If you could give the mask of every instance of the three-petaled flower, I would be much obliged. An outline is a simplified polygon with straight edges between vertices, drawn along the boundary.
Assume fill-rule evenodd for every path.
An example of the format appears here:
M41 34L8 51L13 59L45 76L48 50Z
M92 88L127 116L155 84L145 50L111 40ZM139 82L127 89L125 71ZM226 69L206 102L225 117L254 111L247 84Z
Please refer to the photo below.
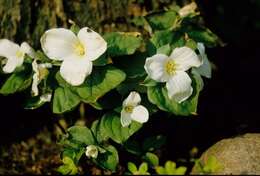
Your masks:
M144 106L140 105L141 99L141 98L138 92L132 91L129 95L123 102L123 104L121 114L121 123L123 127L129 126L132 121L132 120L136 121L140 123L144 123L148 121L149 116L149 112L148 111Z
M34 56L34 50L30 47L28 43L24 42L19 46L19 45L7 39L1 39L0 42L0 56L4 57L8 60L3 68L3 71L6 73L12 73L15 69L23 64L25 55L26 54L33 58Z
M71 31L67 29L62 28L58 28L47 30L41 38L41 45L44 52L50 59L54 60L63 61L61 65L60 72L62 77L69 83L74 86L78 86L82 84L87 76L91 74L93 65L91 62L95 60L105 52L107 48L107 44L105 40L97 33L87 27L83 27L78 33L77 36Z
M192 81L188 74L185 72L192 67L199 67L202 63L202 61L192 49L185 46L179 48L175 48L169 56L162 54L156 54L153 56L146 59L145 69L149 77L158 82L166 82L166 88L168 92L168 96L172 99L179 103L183 102L187 99L192 95L193 89L191 85Z

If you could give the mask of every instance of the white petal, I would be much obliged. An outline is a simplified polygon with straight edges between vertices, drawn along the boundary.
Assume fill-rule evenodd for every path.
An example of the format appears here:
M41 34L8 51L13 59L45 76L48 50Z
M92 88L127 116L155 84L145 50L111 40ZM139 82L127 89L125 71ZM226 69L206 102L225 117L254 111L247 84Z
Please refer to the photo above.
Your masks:
M9 58L8 57L6 65L3 67L3 71L6 73L12 73L15 69L17 67L21 66L23 63L24 59L22 58L18 58L14 56Z
M75 43L78 43L78 40L75 34L71 31L67 29L61 28L54 28L56 29L51 29L45 32L43 36L41 38L41 45L44 52L50 59L57 60L64 60L64 58L68 57L72 54L74 53L74 47Z
M202 62L197 55L191 48L187 47L181 47L179 48L175 48L172 53L170 57L174 60L175 60L176 64L178 65L177 69L181 71L185 71L191 68L192 67L199 67L202 63Z
M50 102L51 101L52 95L51 93L47 93L40 96L41 103L42 102Z
M166 82L169 78L168 74L165 71L165 65L168 60L169 59L167 55L161 54L157 54L153 56L146 59L145 65L144 67L149 77L156 81L161 82Z
M132 120L130 116L132 114L125 112L127 111L123 110L121 112L121 119L120 117L121 125L124 127L129 126L131 124Z
M16 57L16 53L18 52L20 48L19 45L16 44L9 40L5 39L1 39L0 42L0 56L4 57L9 59L10 58Z
M128 96L123 102L123 107L130 106L134 106L134 107L138 105L141 101L141 98L139 93L135 91L132 91Z
M131 114L131 119L140 123L144 123L148 121L149 117L149 113L147 109L143 106L141 105L139 105L134 108L132 113Z
M201 75L207 78L211 78L212 72L211 64L210 63L205 52L205 47L203 43L197 43L197 47L200 53L200 56L199 56L203 63L200 67L196 68L196 71Z
M86 147L86 153L85 151L86 156L90 158L91 157L96 159L98 155L98 148L94 145L90 145Z
M39 94L38 88L39 80L39 74L38 65L36 60L35 59L32 63L32 67L34 72L33 77L32 86L32 90L33 96L38 96Z
M20 48L22 52L28 54L31 58L35 58L36 56L34 49L26 42L24 42L22 43Z
M105 52L107 48L107 44L106 42L99 34L92 30L87 27L83 27L79 32L78 35L77 35L81 43L84 45L85 49L86 57L90 60L92 61L95 60Z
M74 86L78 86L82 84L87 76L91 74L92 70L92 62L84 58L78 57L68 57L70 58L65 58L61 66L60 71L62 77L69 83Z
M192 94L193 89L191 85L191 81L192 82L189 76L186 72L179 71L166 83L166 87L168 92L168 96L172 99L179 103L183 102L184 101L189 98Z

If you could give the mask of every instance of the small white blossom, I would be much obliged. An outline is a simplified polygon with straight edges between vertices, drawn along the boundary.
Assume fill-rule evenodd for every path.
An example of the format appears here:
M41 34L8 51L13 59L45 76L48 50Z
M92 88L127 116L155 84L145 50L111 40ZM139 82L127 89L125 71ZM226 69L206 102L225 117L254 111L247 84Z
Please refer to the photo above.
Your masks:
M153 56L146 59L145 69L149 77L158 82L166 82L166 88L168 92L168 96L172 99L179 103L183 102L191 96L193 91L191 84L192 81L189 76L186 72L188 70L192 67L199 67L202 63L202 62L197 55L191 48L185 47L181 47L179 48L175 48L172 52L170 56L162 54L156 54Z
M39 94L38 86L42 79L48 74L48 70L47 69L52 67L53 66L49 63L37 64L36 58L32 63L32 67L34 72L33 76L32 89L33 96L38 96Z
M98 148L94 145L90 145L86 147L86 152L85 153L88 158L92 158L96 159L98 155Z
M35 55L35 54L34 50L30 47L28 43L24 42L19 46L19 45L7 39L0 39L0 55L1 57L5 57L8 60L3 68L3 71L6 73L12 73L15 69L23 64L25 54L27 54L31 57L33 58Z
M61 76L69 83L74 86L78 86L82 84L87 76L91 74L93 65L92 66L92 61L96 60L100 56L105 52L107 48L107 44L105 40L97 33L87 27L84 27L78 32L77 36L71 31L67 29L62 28L58 28L47 30L41 38L41 45L44 52L50 59L62 61L62 64L60 70Z
M148 111L144 106L140 105L141 99L141 98L138 92L132 91L129 95L123 102L123 104L121 114L121 123L123 127L129 126L132 121L132 120L136 121L140 123L144 123L148 121L149 116L149 112Z

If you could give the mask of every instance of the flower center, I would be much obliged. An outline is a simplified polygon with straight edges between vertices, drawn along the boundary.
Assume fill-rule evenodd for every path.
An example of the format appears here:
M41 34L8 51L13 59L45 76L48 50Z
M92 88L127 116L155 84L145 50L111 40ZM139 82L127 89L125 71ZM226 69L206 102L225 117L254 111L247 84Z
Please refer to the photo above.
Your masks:
M168 73L170 75L174 75L176 73L177 67L178 66L174 60L171 60L167 61L165 65L165 69L166 73Z
M16 53L16 57L21 58L25 57L24 56L24 52L18 50Z
M74 51L75 51L77 55L81 56L85 55L85 49L82 43L79 42L75 44L74 47Z
M124 110L128 113L132 113L134 108L135 107L130 105L125 107L124 106Z

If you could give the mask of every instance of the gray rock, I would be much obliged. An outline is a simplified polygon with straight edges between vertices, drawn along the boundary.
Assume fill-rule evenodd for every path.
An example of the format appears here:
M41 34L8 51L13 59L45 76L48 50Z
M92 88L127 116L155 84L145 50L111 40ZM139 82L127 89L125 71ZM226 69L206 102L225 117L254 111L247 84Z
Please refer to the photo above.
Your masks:
M252 175L260 175L260 134L255 134L247 134L240 136L234 138L224 139L218 142L211 147L203 153L199 161L193 168L191 174L228 174L239 175L243 174Z

